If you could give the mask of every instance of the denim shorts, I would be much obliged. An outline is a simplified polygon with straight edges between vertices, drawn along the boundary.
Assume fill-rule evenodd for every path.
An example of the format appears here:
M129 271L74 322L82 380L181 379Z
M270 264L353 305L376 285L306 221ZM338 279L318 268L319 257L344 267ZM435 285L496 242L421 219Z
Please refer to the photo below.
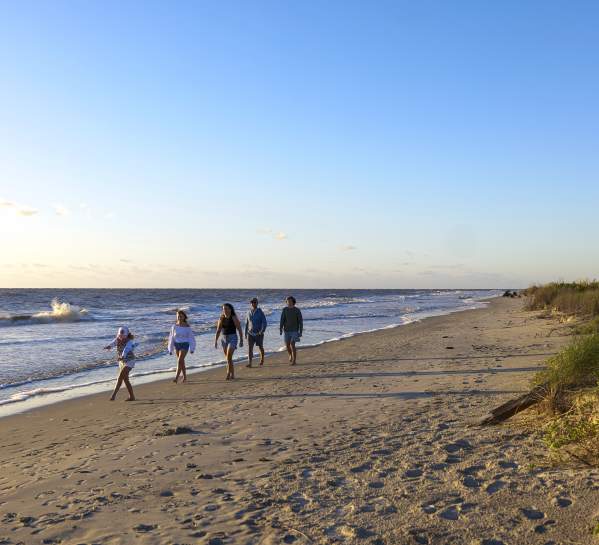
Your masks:
M229 348L236 350L238 345L238 338L237 334L230 334L228 335L224 335L221 341L221 346L222 344L223 349L227 350Z
M174 345L176 350L179 351L186 350L184 351L189 351L189 342L179 342L181 343L175 342Z
M300 336L298 331L285 331L284 333L284 337L285 343L295 343L300 341Z

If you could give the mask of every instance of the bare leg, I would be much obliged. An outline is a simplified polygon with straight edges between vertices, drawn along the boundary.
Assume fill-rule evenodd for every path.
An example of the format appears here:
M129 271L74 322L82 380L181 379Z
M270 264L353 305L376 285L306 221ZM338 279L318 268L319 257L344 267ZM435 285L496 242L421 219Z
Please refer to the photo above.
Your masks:
M125 401L134 401L135 399L131 383L130 384L129 378L130 368L125 366L123 370L124 374L123 380L127 389L129 394L129 398Z
M235 349L230 346L229 347L227 353L227 371L228 371L227 375L231 380L234 379L234 375L233 356Z
M293 353L292 349L291 342L286 342L286 347L288 354L289 357L289 361L292 362L293 360Z
M180 372L179 363L180 351L176 350L177 360L177 369L175 378L172 382L177 383L179 378Z
M187 382L187 376L185 366L185 357L187 354L187 350L177 350L177 373L173 382L179 382L179 375L183 374L183 382Z
M291 365L296 365L297 352L296 347L296 343L294 342L289 343L291 344L292 358Z
M186 350L182 350L178 352L178 359L177 380L180 374L184 375L183 376L183 382L186 382L186 372L185 359L187 352Z
M258 347L258 348L260 355L260 365L261 367L264 363L264 359L265 355L264 348L261 346Z
M123 382L125 375L125 370L129 368L123 367L120 371L117 380L113 393L110 399L112 401L114 401L119 390ZM127 370L127 374L128 376L128 372Z
M253 347L254 343L250 340L250 336L249 333L247 338L248 348L248 362L247 367L250 368L252 367L253 353Z
M228 346L229 345L225 344L222 346L224 355L227 360L227 369L226 380L228 380L231 378L230 375L228 361Z

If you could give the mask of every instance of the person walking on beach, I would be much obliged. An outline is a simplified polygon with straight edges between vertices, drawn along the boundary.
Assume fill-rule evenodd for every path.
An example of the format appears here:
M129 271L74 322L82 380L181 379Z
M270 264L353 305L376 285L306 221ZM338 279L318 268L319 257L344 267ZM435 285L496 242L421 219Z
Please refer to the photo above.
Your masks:
M253 352L254 345L257 345L260 355L260 367L264 362L264 358L265 354L263 345L264 335L267 325L266 315L258 305L258 300L255 296L250 302L251 307L246 316L245 329L245 337L248 343L248 368L252 368Z
M195 337L189 324L187 314L182 310L177 310L176 317L176 322L171 329L168 341L168 352L172 355L174 350L177 357L177 367L176 376L173 382L177 383L180 375L184 376L182 383L186 383L186 373L185 358L188 352L194 353L196 346Z
M243 348L243 337L240 323L233 306L229 303L225 303L222 307L222 313L217 323L217 328L215 336L215 350L218 346L218 340L222 331L223 337L221 341L221 345L227 361L227 371L226 380L233 380L234 376L233 355L238 345Z
M138 344L133 342L134 337L130 332L127 327L120 327L116 336L111 343L104 347L108 350L116 347L117 355L119 363L119 373L115 387L112 395L109 401L114 401L119 390L123 382L124 382L129 394L127 401L135 401L135 397L133 391L129 378L130 371L135 367L134 357L134 349Z
M288 296L286 299L287 306L282 310L280 322L280 334L284 334L284 339L289 358L291 365L295 365L297 356L296 347L296 343L300 341L303 331L303 320L301 311L296 306L296 299L292 296Z

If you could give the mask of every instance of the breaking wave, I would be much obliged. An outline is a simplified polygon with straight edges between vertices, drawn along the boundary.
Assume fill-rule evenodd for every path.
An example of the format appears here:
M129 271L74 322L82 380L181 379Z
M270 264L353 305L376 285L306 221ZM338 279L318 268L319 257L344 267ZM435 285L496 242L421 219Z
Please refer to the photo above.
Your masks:
M62 302L57 299L53 299L50 305L52 310L29 314L16 314L0 315L0 327L8 327L22 325L28 325L73 322L85 320L93 320L93 318L86 309L71 304L67 302Z

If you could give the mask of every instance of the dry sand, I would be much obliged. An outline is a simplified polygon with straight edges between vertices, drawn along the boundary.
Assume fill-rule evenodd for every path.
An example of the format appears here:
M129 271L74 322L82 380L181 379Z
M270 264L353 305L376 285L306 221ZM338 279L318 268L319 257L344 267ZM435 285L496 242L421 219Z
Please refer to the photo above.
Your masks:
M144 543L277 544L281 543L448 544L592 544L591 529L598 515L599 471L592 468L555 468L548 465L541 437L511 425L482 428L471 423L495 406L525 390L534 371L567 340L553 322L523 311L521 300L494 300L487 309L470 311L368 334L300 351L297 368L290 367L282 354L269 358L264 368L248 369L239 365L235 383L224 382L224 368L193 375L186 386L163 381L137 387L138 402L108 401L108 394L89 396L0 420L1 445L0 506L0 543ZM166 435L178 426L188 433Z

